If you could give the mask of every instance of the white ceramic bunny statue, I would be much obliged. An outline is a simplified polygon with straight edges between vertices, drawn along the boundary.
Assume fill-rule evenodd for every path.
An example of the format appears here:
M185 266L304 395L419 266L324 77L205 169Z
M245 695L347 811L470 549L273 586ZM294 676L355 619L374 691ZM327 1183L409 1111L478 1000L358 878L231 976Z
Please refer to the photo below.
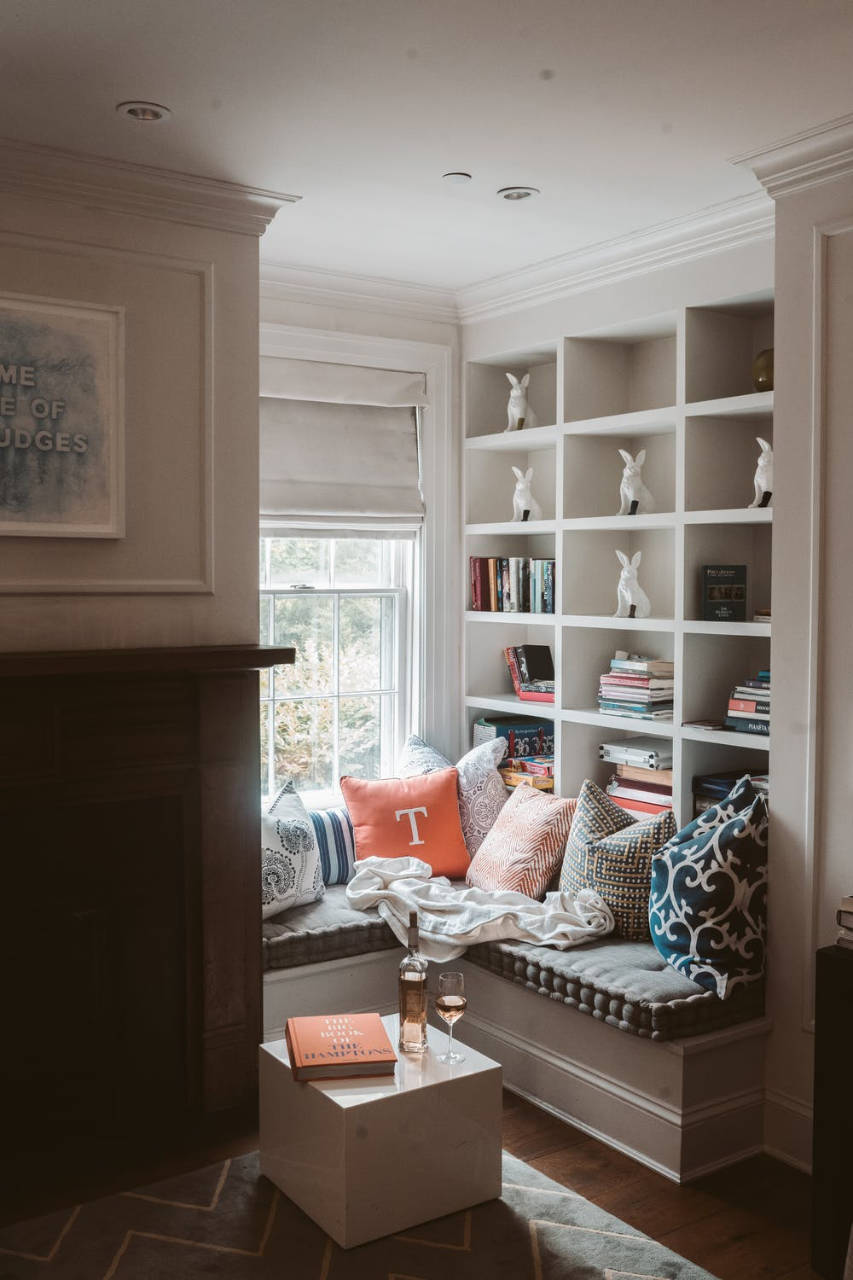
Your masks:
M623 551L616 550L616 555L622 566L618 587L618 607L614 616L622 618L628 617L645 618L650 617L651 609L649 599L638 583L637 573L642 557L642 551L636 552L630 561Z
M516 478L516 485L513 497L513 522L520 522L524 520L524 510L528 511L528 520L540 520L542 516L541 506L532 495L531 484L534 469L530 467L523 473L520 468L513 466L512 470Z
M643 481L641 472L646 456L646 449L641 449L635 458L623 448L618 451L625 464L620 485L620 515L655 512L654 499Z
M520 380L507 371L506 376L511 385L510 393L507 405L508 424L504 431L518 430L524 427L535 427L538 423L535 413L529 406L527 393L530 377L529 371Z
M770 505L773 487L773 453L772 446L763 438L755 437L761 449L757 463L754 478L755 498L749 505L750 508L765 507Z

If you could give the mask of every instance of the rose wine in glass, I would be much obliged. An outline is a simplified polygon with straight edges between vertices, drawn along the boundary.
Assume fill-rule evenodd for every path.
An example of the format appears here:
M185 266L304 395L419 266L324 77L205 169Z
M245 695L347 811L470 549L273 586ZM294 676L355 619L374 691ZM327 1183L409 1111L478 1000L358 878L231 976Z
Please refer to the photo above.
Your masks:
M454 1064L464 1061L464 1055L455 1052L453 1042L453 1026L464 1014L467 1002L464 990L464 975L460 972L450 972L439 975L439 990L435 1002L435 1010L448 1026L448 1051L437 1059L443 1063Z

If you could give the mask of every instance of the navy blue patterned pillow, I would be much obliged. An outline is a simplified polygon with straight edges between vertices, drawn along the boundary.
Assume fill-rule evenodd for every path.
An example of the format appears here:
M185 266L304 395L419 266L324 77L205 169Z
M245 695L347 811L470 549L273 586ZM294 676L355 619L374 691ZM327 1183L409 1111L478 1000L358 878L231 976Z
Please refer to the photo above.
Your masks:
M702 814L675 835L653 856L649 919L652 942L668 964L724 1000L739 986L759 979L763 976L765 952L768 818L765 798L755 793L748 775L740 779L725 799Z

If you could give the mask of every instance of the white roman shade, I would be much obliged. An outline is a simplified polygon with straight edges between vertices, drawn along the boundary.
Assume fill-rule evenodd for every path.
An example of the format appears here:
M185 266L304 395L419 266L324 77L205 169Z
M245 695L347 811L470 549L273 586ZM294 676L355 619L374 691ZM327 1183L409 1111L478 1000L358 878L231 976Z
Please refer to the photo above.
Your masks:
M262 527L313 526L360 528L414 528L422 522L423 512L419 470L418 409L425 401L425 375L308 361L262 357L260 413L260 490Z

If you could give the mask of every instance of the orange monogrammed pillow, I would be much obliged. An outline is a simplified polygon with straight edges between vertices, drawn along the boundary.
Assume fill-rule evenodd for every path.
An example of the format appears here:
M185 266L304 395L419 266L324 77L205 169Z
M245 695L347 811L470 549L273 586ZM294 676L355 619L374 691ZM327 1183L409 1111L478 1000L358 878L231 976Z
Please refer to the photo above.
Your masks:
M463 879L471 863L461 829L457 793L457 769L449 768L413 778L367 781L348 776L341 777L340 785L354 828L356 861L369 857L415 857L430 864L433 874Z
M466 882L475 888L497 891L515 891L540 900L547 890L555 872L562 862L577 801L548 795L528 785L519 785L513 792L471 862Z

